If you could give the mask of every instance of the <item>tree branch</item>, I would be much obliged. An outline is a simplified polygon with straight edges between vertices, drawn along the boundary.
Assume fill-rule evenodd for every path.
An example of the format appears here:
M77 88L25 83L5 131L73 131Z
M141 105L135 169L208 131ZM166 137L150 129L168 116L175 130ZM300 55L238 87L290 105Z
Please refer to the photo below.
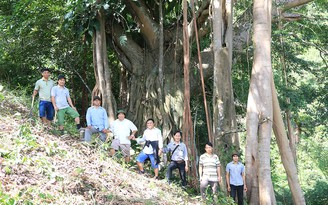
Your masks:
M153 49L158 47L158 35L159 27L158 23L153 20L152 19L149 13L146 8L146 6L143 0L125 0L127 7L131 12L131 13L136 20L139 24L140 30L142 35L143 35L146 42L149 47Z
M136 74L137 71L134 69L142 66L144 57L143 56L144 52L142 48L130 37L132 36L127 35L121 25L119 24L115 21L114 20L112 26L111 24L111 28L112 29L106 30L111 32L112 42L113 49L117 52L118 56L118 57L123 64L125 68L129 70L129 72Z
M282 6L282 12L283 12L292 8L303 5L304 4L306 4L314 0L295 0L293 1L288 2Z
M197 27L199 31L207 20L209 15L209 7L211 0L205 0L207 1L203 1L201 7L197 10L196 17ZM194 25L193 21L196 19L192 19L189 24L188 27L188 32L191 40L192 39L194 38L194 31L195 33Z

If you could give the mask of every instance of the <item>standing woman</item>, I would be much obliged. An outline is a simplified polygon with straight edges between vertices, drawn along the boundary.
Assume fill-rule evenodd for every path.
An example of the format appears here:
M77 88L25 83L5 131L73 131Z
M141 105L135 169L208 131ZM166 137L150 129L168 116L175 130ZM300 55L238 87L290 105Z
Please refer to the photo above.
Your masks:
M217 155L213 154L213 146L211 142L207 142L205 145L205 150L206 152L202 155L200 156L199 165L200 184L200 188L201 194L203 199L206 199L205 191L208 185L210 185L212 189L213 194L217 192L218 182L222 181L221 180L220 169L220 163L219 159Z

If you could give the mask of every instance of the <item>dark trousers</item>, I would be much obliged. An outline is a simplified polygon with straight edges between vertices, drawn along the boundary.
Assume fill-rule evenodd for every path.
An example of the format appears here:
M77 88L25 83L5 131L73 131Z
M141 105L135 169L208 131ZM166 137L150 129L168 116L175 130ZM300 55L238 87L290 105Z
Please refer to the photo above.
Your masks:
M236 186L230 184L231 189L230 194L230 195L234 200L236 203L236 194L237 192L238 204L239 205L243 205L243 194L244 188L243 190L244 185Z
M172 179L172 171L177 168L179 169L180 179L181 177L182 182L182 186L186 186L187 182L186 181L185 162L183 162L179 163L175 161L171 161L168 167L166 177L167 177L169 184L170 182L171 177Z

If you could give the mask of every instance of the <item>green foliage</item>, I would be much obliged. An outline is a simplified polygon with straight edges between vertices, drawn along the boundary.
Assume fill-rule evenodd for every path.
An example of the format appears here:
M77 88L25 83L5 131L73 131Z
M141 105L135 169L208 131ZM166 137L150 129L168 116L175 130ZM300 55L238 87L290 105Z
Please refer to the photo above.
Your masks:
M308 205L319 205L328 204L328 199L327 195L328 189L328 185L327 181L323 182L318 180L313 188L314 189L310 189L306 192L305 197Z
M211 192L211 188L209 186L206 190L206 201L205 199L204 204L208 205L215 204L233 205L235 204L234 200L230 197L229 197L224 193L219 191L219 192L213 195Z
M13 205L17 204L16 200L9 195L4 193L1 188L2 186L0 186L0 204L5 205ZM0 184L1 185L1 182Z

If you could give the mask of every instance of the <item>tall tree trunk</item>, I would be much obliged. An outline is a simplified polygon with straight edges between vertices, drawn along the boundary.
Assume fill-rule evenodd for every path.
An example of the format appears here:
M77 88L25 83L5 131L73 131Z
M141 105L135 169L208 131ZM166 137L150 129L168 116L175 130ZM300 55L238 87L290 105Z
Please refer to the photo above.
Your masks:
M111 83L110 72L108 64L107 48L105 30L105 13L102 7L97 13L96 17L99 23L99 30L96 29L93 39L94 41L93 48L95 76L96 78L96 83L95 87L93 91L93 95L100 95L102 98L102 106L106 109L109 116L109 120L112 121L115 119L114 112L114 105L116 109L116 105L111 88Z
M193 187L198 188L197 167L196 161L194 157L195 155L196 157L195 149L193 128L192 123L190 105L190 91L189 68L190 55L189 48L189 41L187 15L187 10L188 6L187 4L187 0L183 0L183 36L184 64L184 101L183 124L183 140L188 148L190 157L189 156L189 160L191 167L191 176L192 181L191 183Z
M288 183L292 194L293 201L295 205L306 205L305 200L298 178L296 164L295 164L292 152L289 146L287 136L284 127L283 118L282 120L281 112L276 91L274 84L273 77L271 83L272 94L273 100L273 130L276 137L277 142L282 161L287 174Z
M213 78L214 76L213 95L213 135L215 139L215 143L220 156L222 166L221 171L221 175L224 176L225 170L223 166L229 162L222 160L224 156L230 156L234 152L239 151L239 141L237 131L235 110L231 75L232 57L232 4L230 0L229 2L218 0L214 0L213 3L213 42L214 64L214 71ZM220 186L221 190L226 190L225 176L223 177Z
M295 164L297 164L296 151L296 142L295 138L294 131L291 121L291 112L289 107L290 105L290 98L287 96L285 96L287 107L285 111L285 118L286 118L288 134L289 144L294 158ZM284 40L283 36L281 33L280 38L281 53L280 56L280 63L282 70L283 74L283 78L285 85L286 90L288 87L287 70L285 61L285 57ZM283 30L282 19L281 20L282 15L281 10L278 10L279 12L278 16L279 20L278 25L278 29L282 31Z
M246 169L251 169L246 177L248 178L248 185L250 185L250 204L272 205L276 203L271 179L270 158L270 146L272 127L272 105L271 82L272 77L271 56L271 0L255 0L253 8L254 20L254 35L253 39L254 43L254 59L248 99L247 112L247 128L246 165ZM256 189L257 187L255 183L258 179L258 193ZM257 150L254 150L254 145L256 146ZM250 166L255 165L255 169Z

